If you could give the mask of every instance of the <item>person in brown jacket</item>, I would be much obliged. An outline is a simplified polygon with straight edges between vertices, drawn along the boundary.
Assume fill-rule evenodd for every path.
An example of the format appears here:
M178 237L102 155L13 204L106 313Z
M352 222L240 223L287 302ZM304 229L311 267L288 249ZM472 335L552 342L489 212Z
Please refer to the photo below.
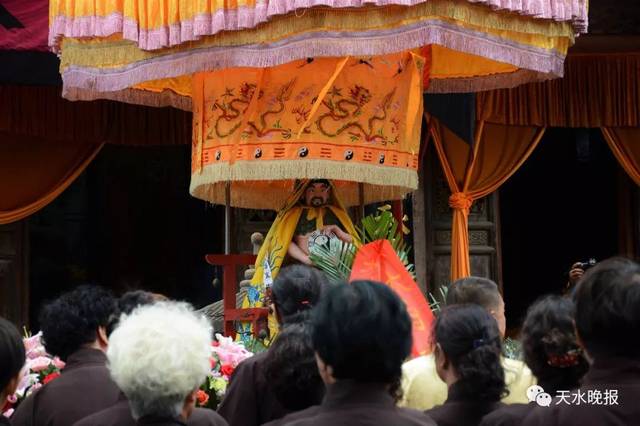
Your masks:
M217 410L232 426L257 426L282 417L291 411L282 405L269 385L265 375L265 362L271 349L252 356L240 363L232 374L226 394ZM315 268L304 265L292 265L282 269L274 281L272 288L272 308L280 325L299 323L308 319L312 308L317 305L325 288L329 282L323 273Z
M538 385L546 394L555 395L562 390L574 390L580 386L580 382L588 368L588 363L577 340L574 323L574 304L570 299L556 295L550 295L542 298L529 307L522 329L522 345L524 357L526 363L538 380ZM531 410L538 406L534 400L526 404L510 404L489 414L483 419L481 426L519 426ZM537 396L535 389L530 389L530 396L533 400Z
M111 411L114 416L107 425L118 425L127 424L132 416L136 425L185 425L193 413L198 389L210 372L211 342L211 327L205 318L195 313L191 307L185 303L166 301L138 307L130 315L123 317L111 335L111 342L107 352L111 375L127 398L130 414L122 411ZM212 411L201 413L215 419L214 426L227 426L226 421Z
M583 379L580 388L572 392L568 390L551 396L555 398L550 406L535 407L522 424L528 426L565 426L599 425L616 426L640 424L640 346L637 341L640 331L640 265L633 261L621 258L614 258L599 263L585 273L578 284L573 296L576 306L575 320L577 336L590 363L589 370Z
M51 381L25 399L18 407L11 419L13 425L22 426L68 426L80 419L110 406L117 402L120 391L110 376L106 364L107 336L106 329L109 319L116 311L116 301L109 291L97 286L80 286L46 305L41 312L40 321L45 348L48 353L63 360L66 364L59 377Z
M305 417L319 406L325 393L325 386L319 374L311 338L311 325L308 320L303 322L285 325L275 341L271 346L265 365L265 376L276 397L285 409L289 410L291 414L264 424L266 426L281 426L285 421L290 421L297 412L302 414L299 418ZM310 410L306 410L310 407L314 407Z
M73 424L73 426L136 426L136 422L133 417L130 408L129 403L125 395L121 394L120 400L114 405L108 408L93 414ZM118 307L119 315L113 316L108 328L109 335L113 332L118 325L122 314L130 314L135 309L140 306L149 305L161 301L169 300L164 296L140 290L135 290L123 294L118 300ZM209 409L201 408L195 408L192 414L187 420L187 426L219 426L227 423L216 413Z
M440 426L477 426L485 415L504 405L500 401L506 392L505 375L501 363L502 339L497 323L487 310L476 304L451 305L442 310L436 321L434 329L435 339L435 362L438 375L448 386L448 394L446 402L425 412Z
M1 317L0 316L0 405L4 405L6 398L14 393L20 380L23 367L25 363L25 348L20 334L14 324ZM0 425L10 425L9 419L4 416L0 412Z
M113 406L99 412L91 415L75 423L73 426L136 426L137 422L133 419L129 402L123 393L121 400ZM226 421L219 416L215 411L209 409L196 407L186 421L186 426L222 426L227 425Z
M319 372L327 387L326 394L320 406L281 419L283 424L289 426L310 426L315 425L346 426L375 425L411 426L431 426L436 425L428 416L419 411L395 406L399 395L402 363L410 353L412 344L411 321L404 303L389 287L381 283L366 281L355 281L348 284L340 284L331 289L312 313L312 340ZM300 419L301 413L309 415Z

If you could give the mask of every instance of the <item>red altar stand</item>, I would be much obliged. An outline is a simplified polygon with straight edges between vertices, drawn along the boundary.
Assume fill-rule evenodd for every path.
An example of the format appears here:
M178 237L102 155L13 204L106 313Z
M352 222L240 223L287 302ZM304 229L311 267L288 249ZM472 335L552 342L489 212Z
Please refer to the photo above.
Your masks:
M209 264L223 267L223 297L224 319L224 335L235 339L236 332L235 321L247 322L251 322L253 333L256 337L260 338L267 337L262 335L268 332L267 320L269 312L269 308L250 308L244 309L236 307L236 295L238 291L237 274L237 266L243 266L254 265L256 260L256 255L250 254L209 254L204 257Z

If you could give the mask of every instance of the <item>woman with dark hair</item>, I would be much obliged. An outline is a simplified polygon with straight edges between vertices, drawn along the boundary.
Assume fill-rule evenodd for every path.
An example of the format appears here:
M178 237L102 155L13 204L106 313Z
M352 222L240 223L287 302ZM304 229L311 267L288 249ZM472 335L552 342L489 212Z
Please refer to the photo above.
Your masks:
M233 426L256 426L282 417L291 411L281 405L265 377L265 362L271 351L270 347L267 351L257 354L240 363L232 375L226 394L218 409L219 413ZM303 265L293 265L284 268L280 271L272 286L272 308L276 318L281 326L303 321L309 317L311 309L319 302L324 287L328 285L328 281L322 272L314 268Z
M22 401L12 418L12 424L19 426L43 425L52 426L68 426L85 417L110 406L118 401L120 391L110 376L107 366L106 352L108 345L107 328L109 319L116 310L116 300L109 291L100 286L79 286L44 306L41 312L40 321L45 348L49 354L60 357L66 364L59 378L48 383Z
M537 378L538 384L545 392L552 396L561 390L570 390L578 388L581 380L588 369L588 363L578 343L573 322L574 312L574 305L572 301L560 296L552 295L541 298L529 308L522 329L522 339L525 362ZM538 405L533 401L528 404L514 404L506 406L487 415L482 422L482 426L496 426L519 425L530 411Z
M533 304L528 310L522 330L522 341L525 361L536 377L540 386L544 388L547 393L554 394L559 390L568 390L577 388L582 378L588 369L588 363L578 342L574 324L574 303L569 299L554 294L543 298Z
M409 356L412 344L411 321L404 303L389 287L381 283L366 281L355 281L349 284L341 284L331 289L312 314L312 339L319 373L327 388L325 397L319 407L301 418L297 412L284 418L282 423L288 426L339 425L357 426L362 425L433 426L434 422L421 411L396 407L403 361Z
M307 408L312 407L312 412L317 409L317 405L321 402L325 392L325 387L318 371L312 342L309 321L285 325L275 341L270 348L265 363L265 376L270 388L281 405L287 410L295 413L265 424L271 426L283 424L283 420L291 421L291 416L296 416L299 412L303 417L310 412Z
M578 389L568 395L557 395L562 399L548 407L534 408L524 420L522 424L529 426L576 425L640 425L640 346L637 341L640 331L640 264L631 260L622 258L612 258L599 263L587 271L578 283L574 293L576 332L586 358L590 362L589 370L584 376Z
M495 320L486 310L478 305L453 305L442 310L435 324L434 331L435 349L435 362L438 375L448 386L448 397L444 404L425 411L428 415L434 419L439 426L478 426L485 415L504 405L500 401L507 391L500 357L502 349L501 335Z
M21 378L21 374L25 361L25 348L20 334L14 325L0 316L0 408L5 403L7 396L12 395L15 391ZM0 414L0 425L10 425L9 419Z
M129 315L133 310L139 306L148 305L160 300L155 294L141 290L133 290L125 293L117 299L117 310L111 315L107 329L107 335L110 336L113 331L117 326L122 315Z

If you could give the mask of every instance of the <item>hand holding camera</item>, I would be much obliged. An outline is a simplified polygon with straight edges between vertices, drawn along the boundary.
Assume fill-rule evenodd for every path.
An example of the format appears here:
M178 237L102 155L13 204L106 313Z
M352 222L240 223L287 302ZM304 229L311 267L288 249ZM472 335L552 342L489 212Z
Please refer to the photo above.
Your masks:
M597 262L595 258L590 258L586 261L582 262L577 262L573 264L569 272L569 280L565 289L569 290L575 286L579 280L584 274L586 270L596 265Z

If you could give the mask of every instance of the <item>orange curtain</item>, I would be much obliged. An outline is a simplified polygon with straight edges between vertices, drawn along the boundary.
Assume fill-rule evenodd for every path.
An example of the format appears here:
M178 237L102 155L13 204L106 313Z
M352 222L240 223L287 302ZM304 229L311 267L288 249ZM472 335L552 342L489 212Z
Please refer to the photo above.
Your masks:
M59 144L65 144L75 140L90 141L103 141L110 144L143 146L156 145L183 145L191 143L191 129L192 113L171 108L155 108L110 101L72 102L61 97L61 88L53 86L22 86L0 85L0 133L26 135L57 140Z
M615 54L576 54L568 56L565 63L565 73L564 78L523 85L510 89L502 89L477 93L477 120L503 124L554 127L640 127L640 53Z
M629 176L638 185L640 185L640 127L603 127L601 129L608 144L620 164Z
M451 278L454 280L471 275L469 257L468 218L470 209L474 201L486 196L497 189L520 167L533 151L543 136L545 128L530 126L516 126L495 124L478 121L473 149L434 118L430 118L430 132L452 194L449 199L450 206L453 210L451 263Z
M52 201L60 194L83 172L100 150L103 144L92 144L84 142L57 142L47 138L25 137L0 133L0 225L20 220L40 210Z

